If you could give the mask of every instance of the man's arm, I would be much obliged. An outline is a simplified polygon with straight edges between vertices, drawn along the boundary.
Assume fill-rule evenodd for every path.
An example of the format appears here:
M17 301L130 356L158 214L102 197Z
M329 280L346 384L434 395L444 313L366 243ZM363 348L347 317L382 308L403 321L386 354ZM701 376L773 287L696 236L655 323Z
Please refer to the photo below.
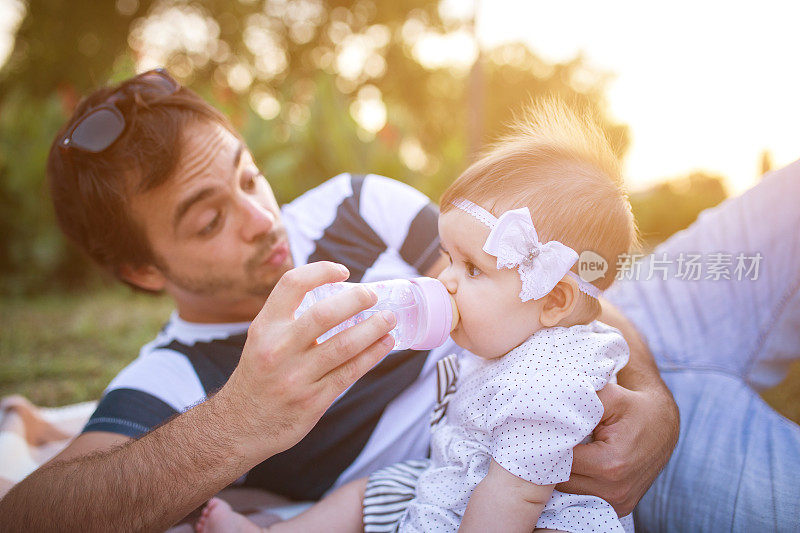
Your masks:
M552 493L554 485L536 485L513 475L492 459L487 475L476 487L470 497L459 531L487 533L493 531L507 533L515 532L528 533L532 531Z
M630 358L628 364L619 371L618 378L619 384L630 390L649 390L662 393L671 398L673 397L661 378L656 364L648 347L632 323L615 307L606 300L601 299L602 312L598 320L619 329L629 346L630 352Z
M594 442L577 446L574 450L572 474L569 481L558 485L557 489L566 492L596 495L611 503L620 516L630 513L666 464L677 442L679 431L679 413L671 393L661 379L657 367L647 346L631 323L606 300L602 300L602 312L599 320L620 330L630 347L630 362L617 374L620 386L609 384L598 393L605 410L602 420L593 433Z
M95 451L65 460L52 461L15 486L0 503L0 513L5 528L11 531L106 530L132 531L165 529L241 475L248 468L247 455L235 440L234 416L225 416L225 410L234 407L220 394L141 438L100 451Z
M261 461L294 445L312 428L336 397L388 353L394 343L388 333L394 325L394 318L377 315L317 345L315 338L355 313L374 305L377 296L362 287L343 292L313 306L295 322L292 315L307 291L321 284L343 280L348 276L345 268L331 263L317 263L295 269L283 276L250 328L240 362L225 386L209 400L189 410L141 438L89 453L80 453L83 446L105 447L112 443L98 434L86 434L75 441L76 448L32 473L0 500L0 517L4 531L39 530L121 531L164 530Z

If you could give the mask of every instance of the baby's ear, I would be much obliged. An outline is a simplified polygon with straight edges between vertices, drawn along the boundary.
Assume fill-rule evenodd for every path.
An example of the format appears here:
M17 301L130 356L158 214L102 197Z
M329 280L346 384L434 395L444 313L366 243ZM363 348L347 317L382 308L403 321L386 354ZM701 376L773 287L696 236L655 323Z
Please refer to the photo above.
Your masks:
M540 314L540 323L545 327L551 327L555 326L565 318L571 314L577 303L579 290L576 282L571 276L565 275L550 292L545 298Z

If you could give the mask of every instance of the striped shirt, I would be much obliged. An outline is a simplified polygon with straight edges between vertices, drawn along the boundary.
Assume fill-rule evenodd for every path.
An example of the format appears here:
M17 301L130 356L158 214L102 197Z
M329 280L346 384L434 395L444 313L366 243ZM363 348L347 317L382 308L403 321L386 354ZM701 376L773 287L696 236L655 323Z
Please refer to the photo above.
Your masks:
M243 479L243 485L263 488L294 499L317 499L330 489L401 460L425 457L429 446L428 421L435 397L435 361L458 349L449 339L445 345L432 351L393 351L338 398L308 435L294 447L271 458L252 469ZM295 266L326 259L347 265L353 282L416 277L431 267L438 257L437 209L427 197L407 185L381 176L340 174L281 208ZM240 357L249 323L206 324L188 323L174 313L156 338L142 348L138 357L112 380L99 404L83 431L107 431L138 438L175 415L205 400L228 380Z

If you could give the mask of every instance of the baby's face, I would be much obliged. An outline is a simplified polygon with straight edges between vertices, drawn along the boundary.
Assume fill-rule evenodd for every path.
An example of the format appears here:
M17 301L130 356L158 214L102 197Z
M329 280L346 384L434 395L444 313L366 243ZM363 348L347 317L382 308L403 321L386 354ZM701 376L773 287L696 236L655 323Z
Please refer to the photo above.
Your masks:
M450 264L438 277L455 299L461 319L450 335L458 345L483 358L490 359L504 355L520 344L541 327L539 320L543 299L524 302L520 300L521 281L516 269L496 269L496 258L484 252L482 248L490 230L472 216L458 209L453 209L439 217L439 232L443 248L450 258Z

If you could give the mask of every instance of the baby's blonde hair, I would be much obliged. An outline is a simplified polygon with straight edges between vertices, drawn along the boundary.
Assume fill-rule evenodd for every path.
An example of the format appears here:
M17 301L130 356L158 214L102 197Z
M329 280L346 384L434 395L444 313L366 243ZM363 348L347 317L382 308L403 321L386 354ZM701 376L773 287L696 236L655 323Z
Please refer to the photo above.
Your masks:
M556 239L580 253L588 249L600 255L608 262L608 269L604 276L592 282L600 289L607 289L616 277L620 257L638 243L637 232L629 201L623 187L619 161L593 116L587 114L579 115L561 101L553 97L529 105L522 118L513 123L511 133L494 144L485 155L463 172L443 194L440 203L442 214L454 208L452 202L458 198L464 198L482 206L497 216L511 209L528 206L541 243ZM595 319L601 310L597 301L582 294L581 303L583 319ZM572 270L577 272L577 262Z

